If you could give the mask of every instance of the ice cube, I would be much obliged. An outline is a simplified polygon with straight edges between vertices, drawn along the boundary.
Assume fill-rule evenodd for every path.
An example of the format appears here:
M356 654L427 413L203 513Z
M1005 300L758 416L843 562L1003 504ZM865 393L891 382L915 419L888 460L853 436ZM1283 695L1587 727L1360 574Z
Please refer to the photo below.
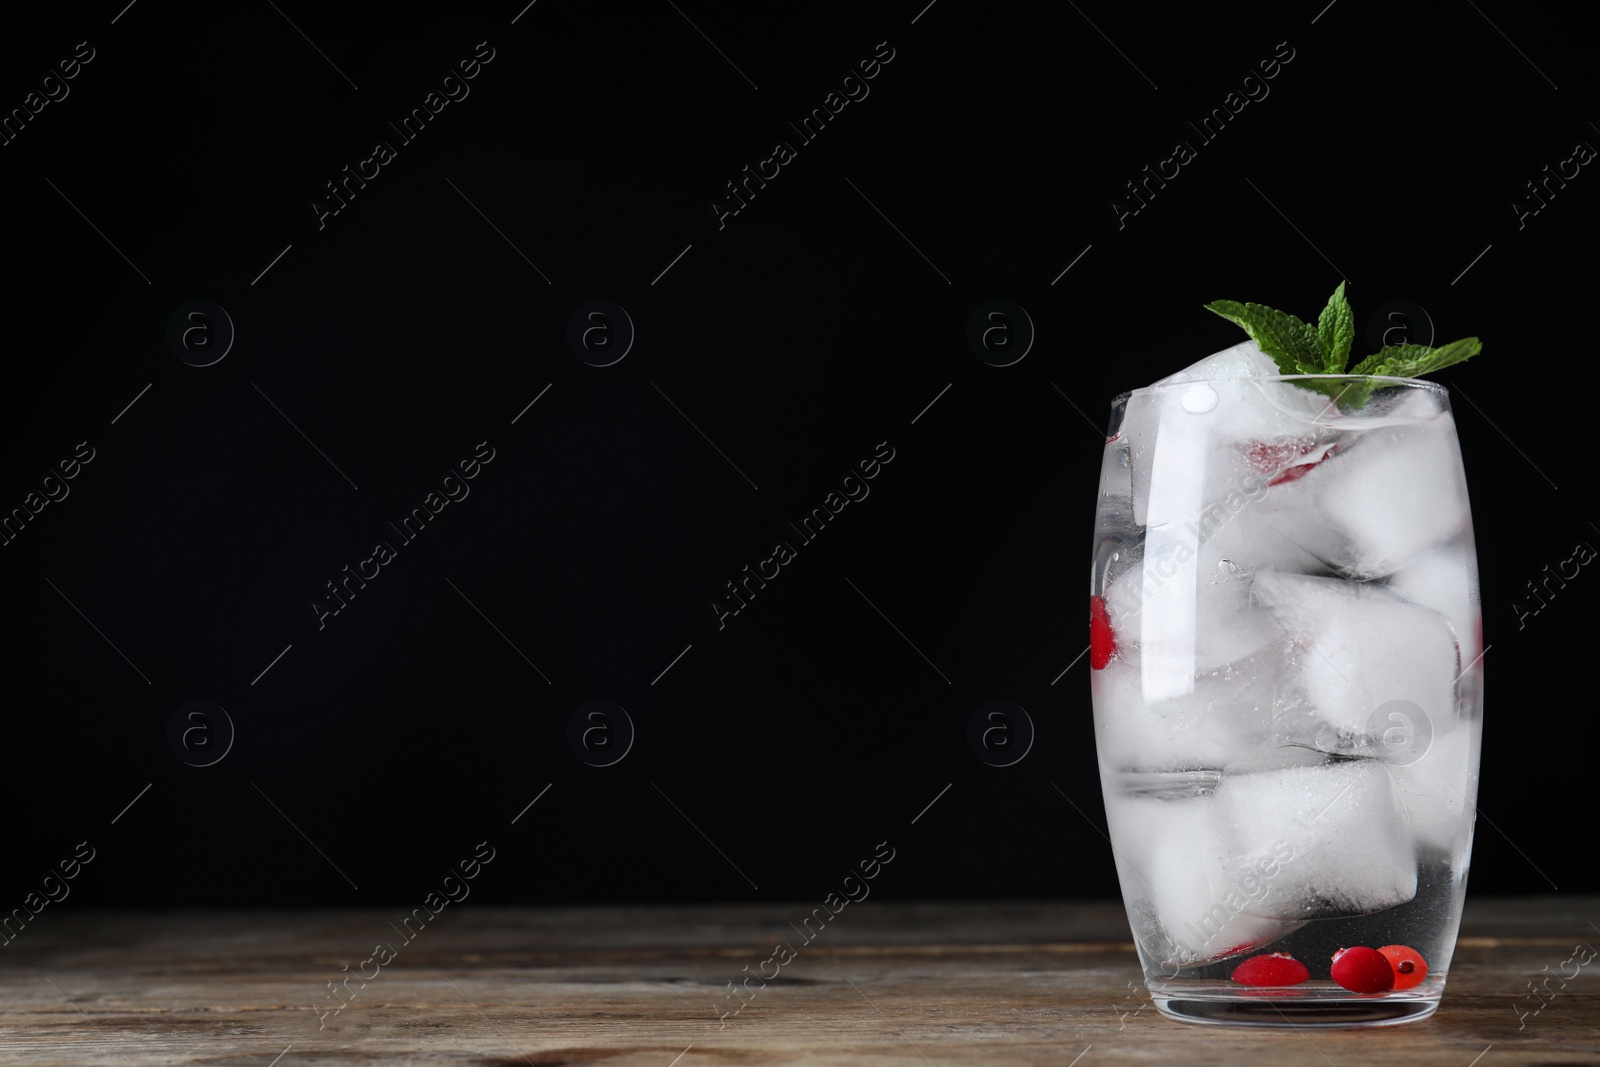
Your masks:
M1102 498L1101 510L1125 514L1123 508L1131 508L1132 486L1127 443L1119 439L1108 443L1103 454L1100 483L1100 491Z
M1420 848L1440 852L1456 868L1463 866L1467 859L1476 808L1468 800L1477 793L1475 767L1479 745L1479 731L1477 722L1463 722L1444 733L1435 735L1426 751L1413 761L1391 764L1390 769Z
M1316 435L1331 410L1325 397L1286 383L1263 380L1282 374L1279 368L1251 339L1211 355L1153 384L1158 387L1194 383L1192 389L1161 388L1134 392L1127 401L1117 439L1128 444L1135 524L1148 525L1147 502L1155 471L1154 463L1160 431L1186 436L1182 459L1200 482L1200 499L1191 504L1187 518L1198 511L1201 501L1217 499L1241 480L1237 460L1264 442L1298 441Z
M1259 492L1233 492L1207 506L1195 509L1197 478L1167 483L1174 491L1155 494L1143 543L1112 576L1106 592L1108 615L1124 658L1146 670L1146 686L1153 698L1175 698L1188 691L1192 674L1211 670L1254 654L1279 633L1269 614L1250 603L1251 573L1261 567L1285 570L1323 568L1323 562L1280 531L1279 526L1317 522L1311 510L1283 507Z
M1141 632L1144 603L1143 540L1123 541L1116 548L1117 558L1109 563L1105 573L1109 583L1103 593L1109 623L1115 638L1117 660L1137 667L1141 659Z
M1374 393L1361 414L1360 426L1370 428L1385 424L1381 420L1391 420L1408 423L1429 418L1444 410L1446 403L1441 393L1436 393L1433 388L1421 388L1409 386L1385 386Z
M1230 501L1227 497L1208 509L1202 517L1201 569L1217 568L1225 561L1240 571L1268 570L1294 573L1327 570L1324 554L1336 554L1343 540L1331 533L1311 505L1311 498L1300 480L1272 485L1257 485Z
M1124 796L1108 802L1107 811L1112 838L1119 843L1116 852L1120 878L1135 917L1135 931L1146 954L1165 967L1179 968L1219 960L1259 948L1303 925L1301 920L1277 920L1250 914L1242 909L1260 878L1260 872L1243 870L1227 852L1227 843L1219 834L1211 797L1201 796L1174 800Z
M1091 673L1098 753L1102 764L1113 770L1187 770L1222 767L1236 756L1237 746L1229 746L1226 736L1218 737L1208 730L1203 719L1204 705L1197 707L1188 702L1150 701L1145 694L1140 667L1115 659L1106 668Z
M1118 438L1126 444L1135 523L1146 528L1142 575L1120 590L1123 621L1133 618L1129 592L1138 592L1136 637L1146 696L1153 700L1178 698L1192 690L1194 674L1251 654L1272 636L1270 627L1242 612L1248 585L1217 580L1240 569L1213 550L1202 558L1202 548L1264 493L1276 459L1297 456L1316 444L1327 405L1325 397L1270 379L1279 368L1250 341L1215 354L1156 384L1165 388L1136 392L1129 398ZM1288 552L1304 566L1321 562L1291 537L1274 540L1274 560ZM1239 533L1230 535L1235 548L1242 546Z
M1152 698L1144 685L1141 668L1117 659L1102 670L1091 672L1098 754L1103 766L1114 771L1172 771L1216 770L1252 754L1271 739L1272 701L1281 652L1270 648L1255 656L1198 675L1190 692L1178 697Z
M1364 580L1393 573L1433 547L1449 540L1469 525L1470 517L1455 425L1447 412L1419 420L1398 419L1374 429L1352 431L1342 449L1309 472L1303 480L1320 518L1345 541L1335 550L1322 549L1320 553L1345 574ZM1345 426L1360 424L1364 419L1346 419Z
M1272 358L1263 353L1254 340L1250 339L1214 353L1152 384L1159 385L1186 382L1228 379L1273 377L1282 373Z
M1193 582L1193 625L1185 640L1170 627L1163 633L1165 643L1156 654L1172 657L1162 671L1166 677L1211 671L1254 654L1280 633L1270 614L1250 602L1250 573L1205 544L1181 552L1157 538L1157 550L1167 555L1152 558L1144 548L1118 549L1129 553L1131 562L1123 563L1106 590L1107 617L1116 636L1119 657L1132 664L1144 663L1144 632L1152 612L1163 610L1159 590L1170 582ZM1185 552L1197 552L1198 566L1191 568L1178 566ZM1227 542L1237 548L1236 539Z
M1298 738L1324 747L1329 734L1349 739L1372 736L1375 721L1385 730L1389 722L1381 710L1397 701L1412 705L1427 719L1430 730L1443 730L1456 716L1456 681L1462 668L1455 636L1447 620L1435 610L1407 602L1385 588L1319 577L1264 572L1256 575L1251 594L1281 621L1295 650L1296 686L1320 736Z
M1475 555L1469 544L1451 543L1429 551L1393 574L1389 580L1389 587L1407 600L1438 612L1448 621L1455 635L1464 664L1474 662L1480 651L1480 598Z
M1197 675L1194 692L1182 699L1197 717L1202 733L1226 747L1231 763L1247 758L1274 739L1274 729L1288 662L1286 641L1275 639L1248 655Z
M1416 894L1416 854L1404 806L1383 762L1367 759L1337 760L1306 766L1302 757L1287 767L1222 773L1213 799L1227 858L1239 869L1261 872L1261 886L1240 909L1243 914L1283 921L1367 914L1407 902Z
M1273 359L1262 352L1254 340L1248 340L1210 356L1159 381L1154 386L1172 386L1184 383L1204 383L1204 387L1191 390L1161 390L1178 398L1180 408L1207 416L1217 437L1249 445L1267 441L1297 440L1320 432L1338 412L1323 395L1290 383L1269 380L1283 374ZM1213 407L1207 392L1216 394Z
M1251 576L1230 561L1220 559L1208 568L1203 567L1208 558L1202 554L1201 580L1197 593L1195 648L1195 668L1198 672L1213 671L1253 656L1282 632L1268 612L1254 606L1251 597Z

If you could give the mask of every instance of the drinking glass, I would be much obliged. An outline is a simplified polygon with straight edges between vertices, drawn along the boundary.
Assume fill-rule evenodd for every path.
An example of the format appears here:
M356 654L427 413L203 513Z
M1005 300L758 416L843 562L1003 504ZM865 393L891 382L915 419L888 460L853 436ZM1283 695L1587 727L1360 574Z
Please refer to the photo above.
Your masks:
M1100 482L1091 586L1091 670L1097 754L1116 868L1148 988L1161 1013L1187 1022L1343 1027L1424 1019L1436 1009L1447 977L1465 895L1480 754L1483 650L1476 561L1466 483L1446 389L1411 379L1304 375L1180 382L1137 389L1114 399Z

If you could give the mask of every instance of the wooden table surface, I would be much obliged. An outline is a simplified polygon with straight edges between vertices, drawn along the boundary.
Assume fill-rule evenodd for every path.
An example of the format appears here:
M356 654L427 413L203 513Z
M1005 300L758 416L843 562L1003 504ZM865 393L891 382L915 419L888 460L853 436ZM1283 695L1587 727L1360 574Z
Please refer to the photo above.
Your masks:
M759 965L805 913L807 905L533 909L447 908L408 944L395 933L403 909L300 913L234 912L110 913L48 908L0 953L0 1063L172 1065L422 1064L643 1067L767 1064L1070 1065L1298 1064L1493 1067L1509 1064L1600 1064L1600 959L1539 1001L1530 997L1528 980L1558 971L1579 942L1599 945L1600 898L1554 895L1545 898L1471 900L1442 1008L1426 1022L1373 1030L1267 1031L1204 1027L1165 1020L1149 1006L1123 914L1115 903L904 904L870 899L847 908L735 1017L726 984ZM371 978L336 1015L327 983L364 969ZM363 963L384 939L399 950L387 964Z

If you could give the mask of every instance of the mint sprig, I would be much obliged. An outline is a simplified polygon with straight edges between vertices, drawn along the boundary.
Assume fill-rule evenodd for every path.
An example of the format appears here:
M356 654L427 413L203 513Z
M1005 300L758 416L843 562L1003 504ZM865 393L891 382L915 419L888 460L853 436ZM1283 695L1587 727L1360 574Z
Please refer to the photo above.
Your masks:
M1330 373L1336 373L1346 365L1354 335L1354 321L1353 310L1344 295L1345 282L1341 281L1321 313L1317 327L1317 339L1324 357L1324 364Z
M1341 281L1322 311L1315 328L1292 315L1257 304L1220 300L1203 306L1241 327L1286 375L1346 374L1416 378L1465 360L1481 352L1481 342L1473 336L1438 347L1409 344L1387 346L1345 370L1354 336L1354 312L1344 295L1345 283ZM1377 383L1356 383L1321 380L1296 381L1295 385L1336 398L1353 407L1364 407Z
M1388 346L1359 363L1350 373L1384 375L1399 377L1418 377L1470 358L1481 350L1481 344L1476 337L1468 337L1437 348L1411 344ZM1373 369L1362 369L1370 364Z

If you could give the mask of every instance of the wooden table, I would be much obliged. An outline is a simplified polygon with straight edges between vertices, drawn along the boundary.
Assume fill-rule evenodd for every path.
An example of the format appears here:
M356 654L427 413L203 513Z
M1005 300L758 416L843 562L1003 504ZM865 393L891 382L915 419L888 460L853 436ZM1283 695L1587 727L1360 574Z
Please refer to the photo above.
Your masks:
M1600 945L1600 898L1555 895L1545 898L1471 901L1442 1009L1424 1022L1370 1031L1248 1031L1181 1024L1161 1018L1148 1004L1122 912L1115 903L903 904L872 899L848 907L735 1016L725 984L760 965L806 912L806 905L535 909L447 908L407 944L396 931L403 909L302 913L217 912L103 913L51 906L0 953L0 1063L278 1065L350 1063L645 1067L763 1064L1073 1065L1154 1064L1508 1065L1600 1063L1600 959L1588 965L1534 1015L1528 980L1558 970L1579 941ZM345 965L373 976L336 1015L326 983L346 975ZM363 963L382 939L398 948L392 961Z

